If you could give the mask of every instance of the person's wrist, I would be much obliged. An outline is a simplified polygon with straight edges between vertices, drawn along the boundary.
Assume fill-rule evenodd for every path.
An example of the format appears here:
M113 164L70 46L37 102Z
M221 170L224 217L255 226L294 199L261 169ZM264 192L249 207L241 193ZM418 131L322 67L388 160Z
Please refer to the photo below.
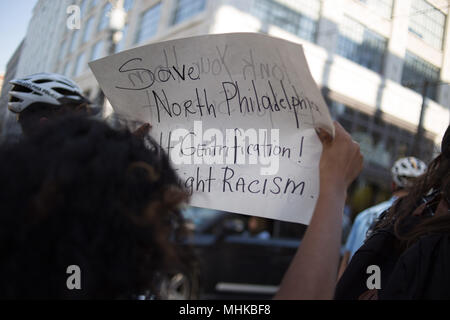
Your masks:
M347 185L345 182L345 180L337 177L333 177L327 176L329 177L324 177L320 179L320 194L334 195L341 196L346 196L347 194Z

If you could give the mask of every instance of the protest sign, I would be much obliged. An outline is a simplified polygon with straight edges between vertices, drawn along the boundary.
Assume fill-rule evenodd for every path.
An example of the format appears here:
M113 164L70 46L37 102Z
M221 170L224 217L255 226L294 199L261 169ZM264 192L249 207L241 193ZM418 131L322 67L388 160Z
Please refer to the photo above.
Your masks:
M314 128L321 127L334 135L334 129L327 107L310 73L301 45L260 34L236 33L194 37L151 44L122 52L90 63L90 67L119 118L141 123L148 122L153 126L150 134L168 154L184 185L192 195L191 204L195 206L308 224L316 203L319 187L319 173L318 168L322 147Z

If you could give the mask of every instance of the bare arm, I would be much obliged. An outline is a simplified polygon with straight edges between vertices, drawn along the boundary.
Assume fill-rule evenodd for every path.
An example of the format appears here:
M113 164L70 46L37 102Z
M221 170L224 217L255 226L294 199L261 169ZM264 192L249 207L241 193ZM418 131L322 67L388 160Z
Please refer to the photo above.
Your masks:
M339 124L335 122L336 134L334 141L319 134L323 145L323 150L320 162L320 193L312 219L299 248L284 277L275 299L333 299L337 277L339 258L339 250L341 239L341 229L342 217L346 195L346 191L349 185L359 173L362 167L362 157L357 143L353 142L350 136Z
M340 281L339 280L343 274L347 267L349 260L350 256L350 252L348 251L346 251L343 256L341 262L338 273L338 279L336 280Z

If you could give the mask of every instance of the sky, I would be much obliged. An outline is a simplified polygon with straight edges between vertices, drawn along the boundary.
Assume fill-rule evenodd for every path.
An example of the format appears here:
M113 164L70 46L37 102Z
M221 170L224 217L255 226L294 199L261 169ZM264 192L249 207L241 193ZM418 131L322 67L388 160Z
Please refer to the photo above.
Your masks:
M0 74L4 74L6 70L6 66L10 58L26 34L28 23L31 18L33 9L38 0L0 0L0 49Z

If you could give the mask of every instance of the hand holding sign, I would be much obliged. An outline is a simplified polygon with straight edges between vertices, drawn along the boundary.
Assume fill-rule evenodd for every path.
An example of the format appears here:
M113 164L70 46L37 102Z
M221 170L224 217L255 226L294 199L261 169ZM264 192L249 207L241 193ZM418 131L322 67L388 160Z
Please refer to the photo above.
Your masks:
M311 76L301 46L290 42L258 34L225 34L189 38L153 44L130 50L90 63L91 68L118 116L126 120L153 123L151 134L168 154L185 186L193 195L191 203L197 206L303 223L308 223L314 208L319 189L319 163L322 147L314 129L319 127L334 135L334 129L328 110L318 89Z
M351 183L358 175L362 168L363 158L360 152L359 144L352 140L350 135L339 123L335 122L336 134L334 139L322 133L318 133L319 137L323 144L323 151L320 163L320 184L326 186L330 186L335 189L345 192Z

